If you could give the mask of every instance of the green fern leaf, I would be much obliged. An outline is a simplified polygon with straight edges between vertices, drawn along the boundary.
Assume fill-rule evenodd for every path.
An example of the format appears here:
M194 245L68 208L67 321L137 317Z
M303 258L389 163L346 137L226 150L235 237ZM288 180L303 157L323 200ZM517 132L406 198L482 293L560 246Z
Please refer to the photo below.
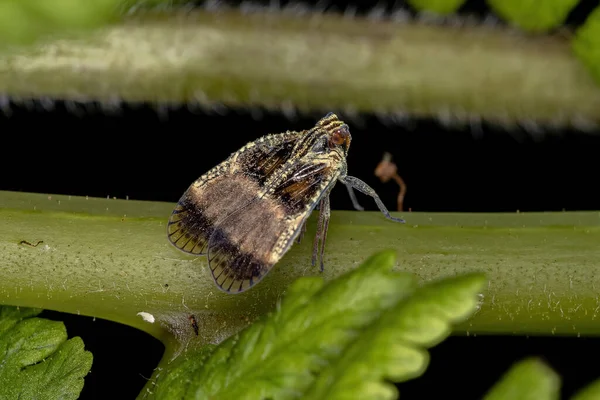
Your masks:
M535 358L529 358L515 364L505 374L484 397L484 400L558 400L560 393L560 379L556 373L549 367L541 361Z
M67 340L66 330L63 323L34 317L42 310L28 309L20 309L5 306L0 308L0 399L24 399L49 400L60 399L65 400L78 398L84 383L83 377L90 372L92 361L92 353L85 351L82 340L78 337Z
M476 293L483 287L484 279L479 273L430 284L419 289L414 275L392 271L395 261L394 252L386 251L373 256L357 269L325 284L321 278L307 277L296 280L273 312L214 348L206 348L201 355L188 356L156 383L155 399L289 399L348 398L381 398L378 393L386 393L385 399L394 397L393 388L381 382L385 377L399 381L417 376L426 368L427 356L424 347L432 346L450 333L450 323L466 318L476 309ZM348 382L355 382L351 388Z
M600 380L597 380L581 389L571 397L571 400L596 400L600 399Z

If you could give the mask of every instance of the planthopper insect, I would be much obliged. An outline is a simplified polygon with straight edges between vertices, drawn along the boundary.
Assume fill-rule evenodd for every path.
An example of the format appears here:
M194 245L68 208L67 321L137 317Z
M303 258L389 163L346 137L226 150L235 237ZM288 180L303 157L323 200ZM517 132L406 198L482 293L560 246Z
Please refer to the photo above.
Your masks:
M208 262L213 278L220 289L229 293L240 293L256 285L285 254L296 239L300 240L306 228L306 221L314 208L319 205L318 225L313 247L312 266L319 259L321 272L323 268L323 256L330 215L329 193L338 180L346 185L355 208L362 209L355 198L353 188L372 197L383 214L392 221L404 223L402 219L392 217L374 190L358 178L348 176L346 159L351 140L348 126L333 113L329 113L308 130L267 135L247 144L192 183L179 200L168 221L167 233L169 241L180 250L195 255L207 254Z

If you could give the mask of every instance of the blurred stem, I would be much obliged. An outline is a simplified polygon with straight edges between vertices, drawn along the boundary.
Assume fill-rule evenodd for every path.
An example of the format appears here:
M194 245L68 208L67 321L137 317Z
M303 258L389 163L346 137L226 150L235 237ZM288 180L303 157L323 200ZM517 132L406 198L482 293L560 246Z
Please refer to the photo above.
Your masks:
M237 295L229 295L217 290L207 270L205 257L189 257L173 248L165 237L165 222L174 204L6 192L0 192L0 303L42 308L103 318L134 326L160 338L172 352L174 343L193 345L221 340L272 308L289 283L300 276L320 273L310 266L310 254L315 223L314 214L309 223L308 233L302 243L295 246L262 282L250 291ZM472 271L485 271L489 280L481 308L471 320L457 328L457 333L483 334L488 333L558 334L600 334L598 290L600 284L600 212L478 214L400 213L409 222L405 225L391 223L377 212L337 212L332 213L326 253L324 279L330 279L358 265L375 251L388 248L398 249L399 269L411 272L426 280ZM196 338L188 317L194 314L201 332ZM155 317L154 323L144 321L138 312L145 312Z
M418 23L396 23L328 15L291 16L280 13L248 14L223 10L219 12L141 12L116 25L75 40L55 40L0 59L0 92L11 97L140 102L223 104L230 106L264 106L287 110L292 106L302 110L342 109L348 111L374 112L395 116L433 116L445 121L477 122L482 119L510 124L532 121L582 127L599 122L600 92L587 71L571 53L569 41L566 37L521 35L507 32L504 28L483 26L429 26Z

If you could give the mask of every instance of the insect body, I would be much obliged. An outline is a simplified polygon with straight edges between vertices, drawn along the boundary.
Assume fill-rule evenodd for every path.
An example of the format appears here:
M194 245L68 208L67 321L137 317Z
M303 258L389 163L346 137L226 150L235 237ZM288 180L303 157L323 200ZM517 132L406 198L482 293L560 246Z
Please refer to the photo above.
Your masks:
M193 315L189 315L188 318L190 322L196 336L200 335L199 334L199 328L195 315L191 314Z
M169 219L167 232L170 242L180 250L196 255L207 254L209 266L218 288L230 293L243 292L258 283L284 255L296 239L300 239L305 230L306 220L314 208L319 204L319 220L313 248L312 263L314 267L318 256L322 272L324 250L330 214L329 193L338 180L345 184L356 208L360 208L355 198L352 187L372 197L387 219L404 223L402 219L392 217L373 189L357 178L347 175L346 158L351 139L348 126L333 113L329 113L308 130L268 135L248 144L192 183L180 199Z

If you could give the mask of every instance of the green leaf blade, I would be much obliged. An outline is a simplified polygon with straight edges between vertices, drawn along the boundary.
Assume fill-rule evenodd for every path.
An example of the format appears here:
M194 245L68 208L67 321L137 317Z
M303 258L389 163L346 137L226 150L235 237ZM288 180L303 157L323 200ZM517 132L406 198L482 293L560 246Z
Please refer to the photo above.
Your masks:
M600 379L599 379L581 389L571 397L571 400L595 400L600 399Z
M524 30L531 32L544 32L557 27L564 23L568 15L577 4L579 0L547 0L542 2L534 0L488 0L489 6L502 18Z
M223 342L211 355L201 370L196 372L186 393L187 397L202 398L227 398L244 399L267 398L287 399L298 398L314 380L314 375L340 354L365 326L371 323L385 310L416 289L416 278L411 274L392 272L395 262L395 251L384 251L371 257L358 268L337 279L324 284L322 279L311 277L298 279L290 286L284 299L279 302L274 313L267 315L243 331ZM157 398L172 398L163 396L167 389L174 393L174 389L158 384Z
M77 399L84 385L84 377L90 371L92 363L92 354L84 349L82 338L76 337L62 343L55 353L51 355L48 359L25 370L21 379L24 383L21 398L52 399ZM57 386L55 382L62 382Z
M23 368L41 361L57 350L61 343L67 339L66 329L63 324L59 322L42 320L37 319L27 319L16 325L4 338L4 342L8 344L6 351L3 355L8 365L13 363L19 368Z
M517 363L507 371L503 377L494 385L484 398L484 400L558 400L560 393L560 379L556 373L549 367L541 361L535 358L529 358Z
M397 321L403 340L425 347L432 347L449 334L451 330L451 324L460 322L476 310L480 301L478 295L485 280L484 275L471 273L452 279L446 279L431 283L422 289L398 311L403 315L402 320Z
M572 43L573 52L581 61L589 71L597 83L600 83L600 7L596 7L587 18L585 24L578 29Z
M471 274L456 278L432 283L420 289L413 295L388 310L371 326L350 345L345 354L321 373L313 387L305 394L304 399L327 399L337 400L354 398L367 399L393 399L397 397L396 389L382 380L388 378L398 383L422 375L429 361L429 355L421 346L430 347L447 337L451 331L450 324L460 321L473 312L477 306L477 295L483 286L485 279L481 274Z
M432 283L419 288L415 275L394 271L395 252L385 251L376 254L354 270L326 283L316 277L300 278L292 284L273 312L199 357L188 354L186 360L167 373L166 380L155 382L156 392L147 397L158 399L192 398L197 399L229 398L242 399L392 399L397 397L397 389L383 380L403 381L422 374L429 360L429 354L421 347L436 344L450 333L450 324L464 319L478 307L478 294L485 281L484 275L474 273Z
M319 285L300 279L291 285L292 302L282 302L277 315L254 326L242 334L236 344L237 349L252 349L252 354L233 349L232 354L222 368L228 368L229 374L223 374L223 370L212 370L218 374L198 380L203 382L201 392L220 398L252 399L259 398L296 398L313 380L313 373L323 368L330 359L337 356L356 335L356 331L372 322L377 316L379 311L388 307L413 290L416 285L415 278L411 275L391 272L395 262L395 252L385 251L371 257L357 269L317 290ZM300 290L307 287L311 297L299 295ZM294 308L294 313L286 312L284 308Z
M17 307L0 307L0 336L11 328L21 320L39 315L42 311L41 309L29 308L25 308L21 309Z
M141 394L138 398L145 398L155 396L162 399L182 399L186 398L186 393L192 392L188 389L192 383L191 377L197 376L199 371L205 366L206 361L213 353L215 349L215 345L207 345L190 354L184 353L175 359L168 372L158 372L160 383L156 392L152 390L148 389Z
M0 307L0 398L49 400L58 399L77 399L83 387L83 378L91 370L92 356L89 351L85 351L82 340L77 337L67 341L67 333L63 323L34 317L40 310L20 309L12 307Z

